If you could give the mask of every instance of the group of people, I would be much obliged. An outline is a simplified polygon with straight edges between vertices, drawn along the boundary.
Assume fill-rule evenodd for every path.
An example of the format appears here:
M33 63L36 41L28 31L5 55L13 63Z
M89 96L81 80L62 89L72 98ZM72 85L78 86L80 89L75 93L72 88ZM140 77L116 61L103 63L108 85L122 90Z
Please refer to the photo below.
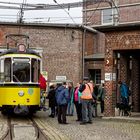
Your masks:
M93 81L90 81L87 76L83 79L83 83L77 83L76 87L74 87L72 82L67 82L69 83L63 82L62 84L52 85L50 86L47 98L49 99L49 106L51 109L50 117L55 117L57 114L58 119L58 123L63 124L67 124L66 116L73 116L74 112L74 105L75 107L77 116L77 120L75 121L80 121L81 123L80 122L81 126L83 124L92 123L92 120L93 116L97 116L97 102L100 103L100 107L101 113L102 115L104 112L104 100L106 92L104 87L104 83L103 82L100 86L94 85ZM120 90L119 89L120 95L120 104L124 106L126 109L125 114L127 115L127 109L129 105L129 101L130 91L127 85L124 83L120 81L118 82L119 86ZM46 83L45 79L41 76L40 77L40 85L41 89L46 90ZM93 113L93 108L95 112Z
M75 121L80 121L80 123L81 125L90 123L90 124L92 123L93 113L93 103L95 105L97 100L100 99L101 105L101 111L103 114L104 108L104 89L101 85L98 89L96 86L95 87L92 81L89 81L88 77L86 77L83 79L83 83L77 83L76 87L75 88L71 82L68 83L64 82L63 81L62 85L58 84L57 86L51 85L48 94L47 98L49 99L49 106L51 109L50 117L55 117L57 114L58 122L58 123L63 124L68 124L66 118L67 115L72 116L73 116L74 112L74 105L75 107L77 116L77 120ZM94 91L95 88L95 93Z

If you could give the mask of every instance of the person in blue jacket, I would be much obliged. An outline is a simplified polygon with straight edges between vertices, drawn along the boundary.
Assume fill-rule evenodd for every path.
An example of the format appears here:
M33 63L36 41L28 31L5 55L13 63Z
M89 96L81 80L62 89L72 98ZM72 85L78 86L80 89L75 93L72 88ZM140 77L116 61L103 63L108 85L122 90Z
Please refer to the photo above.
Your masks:
M129 88L124 82L120 81L119 82L120 88L120 92L121 102L122 104L127 105L129 104Z
M66 82L63 82L62 86L58 87L56 91L56 98L58 109L58 116L57 114L58 118L58 123L61 124L68 124L66 120L66 114L68 101L68 97L69 95L67 86Z

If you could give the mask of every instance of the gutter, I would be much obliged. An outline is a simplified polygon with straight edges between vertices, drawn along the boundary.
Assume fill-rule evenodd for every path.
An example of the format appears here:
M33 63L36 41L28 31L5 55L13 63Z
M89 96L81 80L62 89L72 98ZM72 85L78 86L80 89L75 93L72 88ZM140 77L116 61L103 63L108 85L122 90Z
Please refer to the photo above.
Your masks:
M23 23L9 22L0 22L0 25L4 25L15 26L26 26L41 27L48 27L63 28L70 28L81 29L85 29L90 32L95 33L97 33L97 30L92 28L92 27L87 26L80 24L67 24L53 23L45 23L41 24L33 23Z

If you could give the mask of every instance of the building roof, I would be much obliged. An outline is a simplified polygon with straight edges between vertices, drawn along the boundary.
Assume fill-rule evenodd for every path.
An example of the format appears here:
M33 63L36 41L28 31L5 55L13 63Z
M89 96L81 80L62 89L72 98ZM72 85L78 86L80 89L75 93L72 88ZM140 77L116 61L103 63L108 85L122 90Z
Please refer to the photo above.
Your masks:
M91 27L80 24L67 24L53 23L22 23L8 22L0 22L0 25L4 25L15 26L27 26L42 27L47 27L62 28L67 28L78 29L82 29L93 33L97 33L97 30L96 30Z

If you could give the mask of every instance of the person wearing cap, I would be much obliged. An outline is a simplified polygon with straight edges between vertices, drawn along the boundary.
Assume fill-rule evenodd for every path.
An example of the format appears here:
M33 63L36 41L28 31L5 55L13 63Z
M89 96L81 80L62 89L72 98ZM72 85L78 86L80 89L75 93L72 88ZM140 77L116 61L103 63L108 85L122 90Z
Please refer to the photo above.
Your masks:
M89 82L89 78L88 77L84 77L83 79L83 83L79 89L79 90L82 94L80 98L81 98L82 108L82 122L80 123L81 125L89 123L92 124L92 105L93 99L92 95L93 91L93 84Z

